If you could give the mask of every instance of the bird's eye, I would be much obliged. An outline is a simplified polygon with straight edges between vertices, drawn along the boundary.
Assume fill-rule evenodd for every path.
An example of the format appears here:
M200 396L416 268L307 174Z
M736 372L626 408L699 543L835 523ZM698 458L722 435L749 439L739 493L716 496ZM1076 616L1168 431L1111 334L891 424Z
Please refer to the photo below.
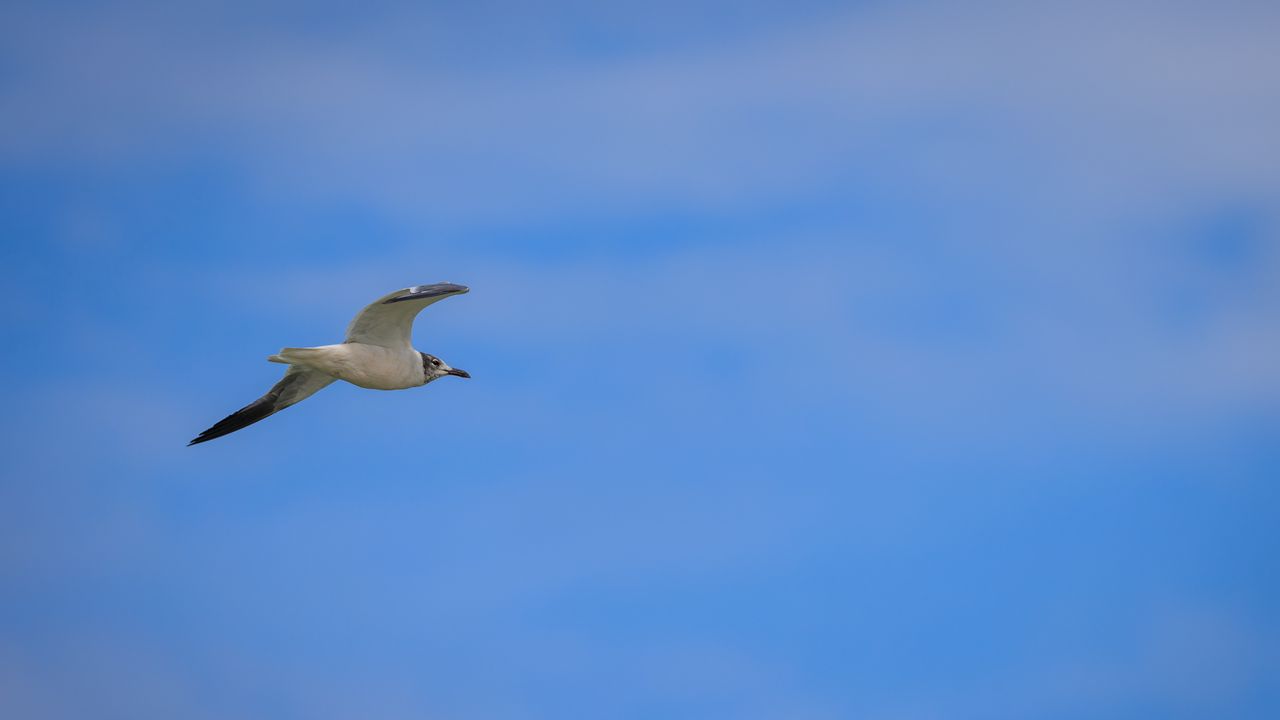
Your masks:
M432 361L431 361L434 366L438 367L442 364L441 363L438 359L432 359Z

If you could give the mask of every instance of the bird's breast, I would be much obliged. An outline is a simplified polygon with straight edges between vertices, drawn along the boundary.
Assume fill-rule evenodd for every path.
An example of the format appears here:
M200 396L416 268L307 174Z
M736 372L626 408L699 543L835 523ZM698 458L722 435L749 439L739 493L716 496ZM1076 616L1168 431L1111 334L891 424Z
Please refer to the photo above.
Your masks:
M424 376L420 356L416 351L395 349L357 343L346 343L340 347L345 347L347 356L334 376L360 387L384 390L404 389L422 385Z

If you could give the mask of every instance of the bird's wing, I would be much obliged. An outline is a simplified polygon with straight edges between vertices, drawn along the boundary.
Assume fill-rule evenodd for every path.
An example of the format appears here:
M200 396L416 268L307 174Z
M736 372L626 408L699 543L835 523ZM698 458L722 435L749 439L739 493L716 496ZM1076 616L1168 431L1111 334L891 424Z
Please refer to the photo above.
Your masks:
M332 383L335 379L322 373L297 366L290 366L283 378L261 397L215 424L190 441L189 446L218 438L246 427L303 400Z
M465 293L470 290L465 286L445 282L429 285L417 286L395 291L377 300L362 310L353 320L347 330L346 342L355 342L392 348L411 348L411 334L414 318L425 307L446 297Z

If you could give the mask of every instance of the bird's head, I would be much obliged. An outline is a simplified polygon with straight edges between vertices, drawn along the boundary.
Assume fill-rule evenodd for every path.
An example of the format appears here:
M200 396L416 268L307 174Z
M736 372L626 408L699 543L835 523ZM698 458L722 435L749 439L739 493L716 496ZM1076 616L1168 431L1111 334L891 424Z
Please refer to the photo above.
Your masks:
M447 375L452 375L463 378L470 378L470 374L461 369L453 368L436 357L425 353L419 353L422 357L424 372L424 385L434 380Z

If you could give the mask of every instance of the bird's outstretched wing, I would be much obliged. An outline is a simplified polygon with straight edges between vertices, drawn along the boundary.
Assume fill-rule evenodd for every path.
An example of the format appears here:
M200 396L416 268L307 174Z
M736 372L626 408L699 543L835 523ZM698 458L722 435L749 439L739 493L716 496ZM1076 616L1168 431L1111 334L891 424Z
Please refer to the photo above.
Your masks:
M392 348L411 348L411 334L413 321L418 313L427 306L443 298L468 292L469 287L443 282L430 285L417 286L395 291L377 300L362 310L353 320L347 330L346 342L355 342Z
M333 378L317 371L291 365L282 379L260 398L223 419L201 433L197 437L190 441L189 446L218 438L241 429L261 420L310 396L333 382Z

